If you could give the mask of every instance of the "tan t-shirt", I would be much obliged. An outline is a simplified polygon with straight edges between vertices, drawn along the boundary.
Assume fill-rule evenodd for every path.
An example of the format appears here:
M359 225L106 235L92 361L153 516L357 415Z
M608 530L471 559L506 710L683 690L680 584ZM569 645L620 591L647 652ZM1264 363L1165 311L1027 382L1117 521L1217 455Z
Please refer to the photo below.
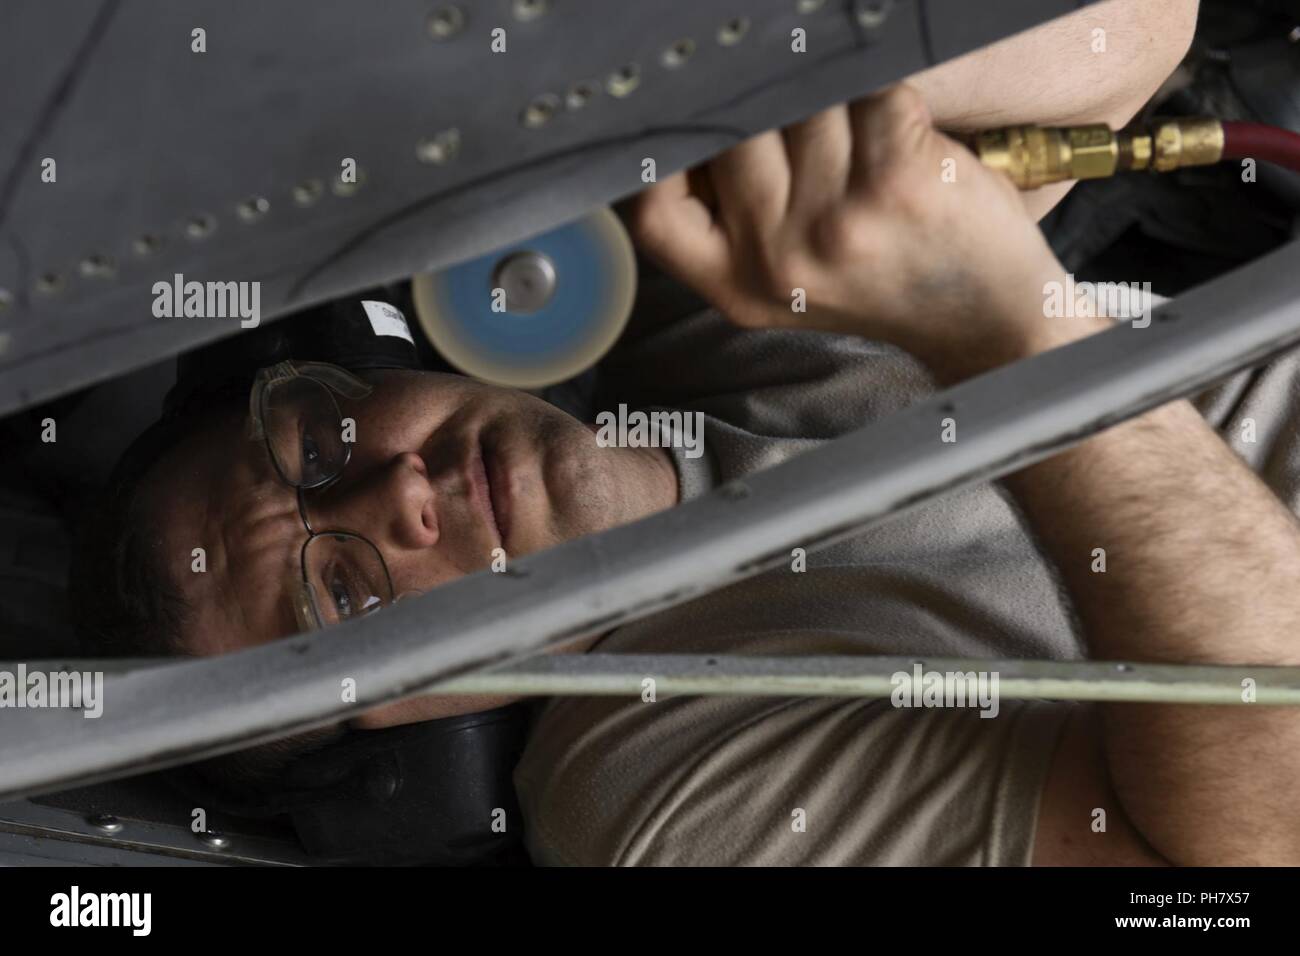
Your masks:
M887 700L691 697L644 702L639 698L555 698L543 706L516 776L532 854L540 864L846 864L1021 865L1030 861L1039 795L1061 726L1073 704L1002 700L996 718L981 718L977 709L899 709ZM618 629L593 648L605 653L860 654L1078 659L1085 651L1067 601L1017 509L998 485L988 484L944 497L830 549L807 555L807 571L775 570ZM694 460L674 453L684 500L912 403L932 386L914 361L889 347L845 337L789 332L736 332L713 312L702 311L669 324L612 357L604 372L613 386L599 401L704 410L706 457ZM1201 410L1233 440L1243 415L1257 418L1257 443L1236 446L1295 509L1300 468L1295 431L1277 424L1296 403L1296 361L1288 358L1266 373L1239 376L1202 399Z

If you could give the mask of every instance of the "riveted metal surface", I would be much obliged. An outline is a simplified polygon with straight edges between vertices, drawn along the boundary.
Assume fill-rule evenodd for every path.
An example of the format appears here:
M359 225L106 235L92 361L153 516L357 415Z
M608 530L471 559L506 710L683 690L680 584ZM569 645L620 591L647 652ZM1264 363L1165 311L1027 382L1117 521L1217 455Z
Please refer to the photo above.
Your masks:
M157 319L151 313L153 282L181 273L203 281L260 281L262 321L328 298L472 258L554 227L642 187L640 159L654 155L661 176L708 157L762 129L780 125L1083 5L1075 0L913 0L869 5L762 0L632 4L593 0L553 3L480 0L434 5L313 0L237 5L217 0L162 5L146 0L9 0L0 39L0 290L0 415L237 331L239 324L210 319ZM34 294L36 278L94 256L115 263L114 272L68 275L58 296ZM418 145L435 130L460 130L456 163ZM351 158L366 174L355 184L340 182L341 164ZM240 210L250 196L266 200L270 214L252 208L255 230ZM57 181L41 182L41 159L57 160ZM807 31L807 52L791 51L791 30ZM505 53L490 48L494 28L506 30ZM144 234L158 238L144 256L132 254ZM205 52L194 52L195 29L205 30Z

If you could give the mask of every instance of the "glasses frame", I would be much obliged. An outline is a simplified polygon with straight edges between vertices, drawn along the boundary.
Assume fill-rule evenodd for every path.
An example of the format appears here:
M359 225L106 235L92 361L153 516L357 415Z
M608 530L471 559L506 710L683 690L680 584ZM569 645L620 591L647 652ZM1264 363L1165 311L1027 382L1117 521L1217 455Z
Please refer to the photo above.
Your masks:
M378 546L360 533L337 528L317 530L312 526L306 510L305 491L327 488L339 478L352 458L352 442L344 442L344 459L332 473L310 484L294 482L285 475L272 448L267 423L267 403L276 388L296 378L309 379L323 386L330 400L336 427L342 429L343 419L335 394L357 401L366 397L373 391L371 386L341 367L327 363L286 361L258 370L250 393L249 439L261 442L281 483L295 491L298 512L307 536L299 551L300 578L293 598L295 615L304 630L317 630L327 626L317 604L306 563L306 554L313 541L319 537L332 536L361 542L373 551L382 570L387 591L380 604L362 613L361 617L396 603L397 597L390 570Z

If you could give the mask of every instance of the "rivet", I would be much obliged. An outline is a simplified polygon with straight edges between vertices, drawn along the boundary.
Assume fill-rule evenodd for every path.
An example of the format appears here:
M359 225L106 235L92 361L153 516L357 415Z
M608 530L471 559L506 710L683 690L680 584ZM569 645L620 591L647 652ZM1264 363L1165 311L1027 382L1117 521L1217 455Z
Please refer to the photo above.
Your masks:
M337 177L333 179L331 186L332 192L339 197L348 197L354 194L361 186L365 181L365 176L363 171L359 166L355 171L355 180L351 182L346 182Z
M661 57L662 64L669 69L675 69L685 65L695 50L695 41L689 38L684 38L677 41L664 51Z
M565 105L571 112L584 108L599 92L599 86L597 82L585 81L575 84L565 95Z
M270 203L266 198L259 196L252 196L237 205L237 213L240 219L246 222L254 222L260 219L269 211Z
M91 255L82 260L79 267L82 275L88 278L111 278L115 273L116 269L111 259L101 255Z
M436 40L443 40L458 34L463 27L465 20L464 14L458 6L450 5L436 11L429 17L428 28L431 37Z
M198 835L200 841L212 849L219 850L225 850L230 846L230 842L228 838L212 832L205 832Z
M293 198L296 204L304 207L312 205L319 199L323 192L323 183L318 179L308 179L294 186L293 191Z
M855 14L858 24L862 27L868 29L875 29L881 26L887 20L893 5L892 0L859 0Z
M134 240L132 246L135 253L140 256L148 256L157 252L162 247L162 241L160 237L152 234L143 234Z
M115 833L120 831L124 828L122 822L112 814L102 813L95 814L87 818L87 823L91 826L106 833Z
M801 14L809 14L815 12L824 6L825 0L798 0L797 5L797 12Z
M216 229L216 222L211 216L199 215L190 219L185 228L186 235L191 239L198 240L206 238Z
M611 95L620 98L625 97L635 90L639 84L640 78L639 68L634 64L629 64L610 75L605 86Z
M512 7L512 12L515 19L522 22L534 20L546 13L549 6L548 0L513 0Z
M530 128L538 128L548 123L561 106L559 98L553 94L543 94L535 99L526 107L521 115L521 121L524 126Z
M451 128L439 132L433 136L422 140L417 144L416 151L418 159L422 162L437 165L445 164L455 158L459 151L460 145L460 133L458 128Z
M50 272L42 275L37 279L36 288L39 293L46 295L51 295L60 291L63 285L63 278L57 273Z
M724 46L732 46L738 44L746 34L750 26L749 18L740 17L729 21L719 29L717 38L719 43Z
M1132 666L1126 663L1117 663L1115 669L1120 672L1130 672L1134 669Z

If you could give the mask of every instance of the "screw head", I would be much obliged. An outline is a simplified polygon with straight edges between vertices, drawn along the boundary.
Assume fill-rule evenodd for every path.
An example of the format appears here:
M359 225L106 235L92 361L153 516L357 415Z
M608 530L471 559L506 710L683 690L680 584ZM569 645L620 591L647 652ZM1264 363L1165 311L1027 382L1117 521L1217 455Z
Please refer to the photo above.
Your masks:
M677 41L665 50L661 57L661 61L665 68L676 69L685 65L695 51L695 40L688 38L684 38Z
M342 197L349 197L356 193L365 181L365 176L363 170L358 166L355 175L355 181L351 182L346 182L336 176L331 183L332 192L337 196Z
M115 833L121 831L124 825L118 818L111 814L103 813L91 815L87 819L87 823L91 826L105 833Z
M545 94L533 100L525 109L521 115L521 124L528 128L539 128L547 124L559 110L561 106L559 98L553 94Z
M46 295L52 295L60 291L63 286L63 277L57 273L50 272L42 275L37 279L36 288L39 293Z
M102 255L96 254L87 257L81 261L79 268L82 275L87 278L111 278L116 272L115 266L111 259Z
M443 165L454 159L459 152L460 144L460 131L456 128L451 128L437 133L433 136L422 140L417 144L416 151L418 159L422 162L435 165Z
M640 70L635 64L629 64L616 71L607 79L606 88L611 95L620 98L626 97L636 89L640 81Z
M254 222L260 219L269 211L270 205L268 200L260 196L253 196L240 203L237 208L238 217L245 222Z
M227 837L211 832L204 832L197 835L199 840L208 847L215 850L226 850L230 845L230 841Z
M584 108L599 92L600 88L598 83L587 81L576 83L565 95L565 105L568 110L575 111Z
M549 0L513 0L512 7L512 13L515 19L522 22L526 22L537 19L546 13L549 7Z
M465 21L464 14L457 5L449 5L438 10L431 14L428 21L428 30L431 37L436 40L445 40L457 34L463 29Z
M855 15L858 24L865 29L875 29L881 26L888 18L893 6L892 0L859 0Z
M186 225L185 230L187 237L194 240L204 239L211 235L216 227L215 221L211 216L199 215L192 218Z
M140 256L148 256L153 254L161 248L162 244L161 238L153 234L143 234L135 239L132 244L133 251Z
M309 179L295 185L292 193L294 201L297 205L304 207L312 205L319 199L323 192L323 183L318 179Z
M740 42L748 31L750 24L749 18L740 17L729 21L719 29L717 38L719 43L724 46L734 46Z

